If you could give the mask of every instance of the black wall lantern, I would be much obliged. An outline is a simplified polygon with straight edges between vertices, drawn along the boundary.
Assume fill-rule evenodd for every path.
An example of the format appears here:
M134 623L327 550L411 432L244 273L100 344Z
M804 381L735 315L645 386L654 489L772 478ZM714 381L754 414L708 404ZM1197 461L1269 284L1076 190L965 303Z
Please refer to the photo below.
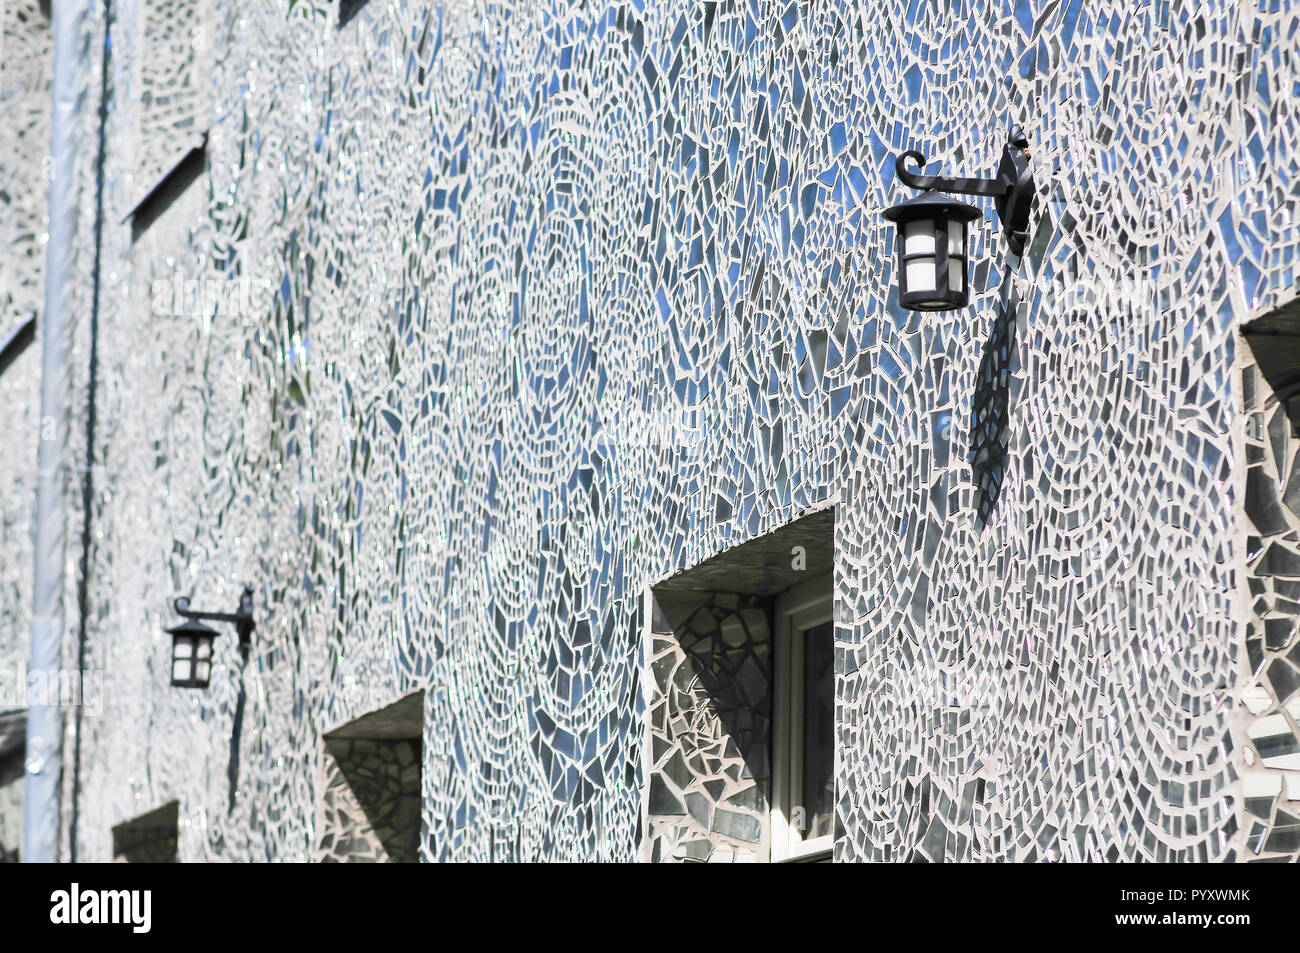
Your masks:
M213 640L219 634L217 630L203 624L202 620L233 623L239 636L241 656L246 662L251 642L251 634L255 627L253 619L253 591L251 586L246 586L241 595L238 610L234 613L220 613L189 610L189 600L183 597L175 599L174 610L186 619L184 623L166 630L173 638L171 683L173 687L194 688L205 688L209 685L213 655Z
M921 153L909 149L895 160L898 179L923 193L884 211L885 218L896 223L900 305L915 311L941 311L962 308L969 302L968 267L968 223L981 215L978 208L938 193L994 196L1003 231L1012 254L1021 255L1026 241L1034 192L1033 176L1029 164L1028 143L1020 124L1013 125L995 179L976 179L923 175L907 169L908 159L923 169L927 161Z

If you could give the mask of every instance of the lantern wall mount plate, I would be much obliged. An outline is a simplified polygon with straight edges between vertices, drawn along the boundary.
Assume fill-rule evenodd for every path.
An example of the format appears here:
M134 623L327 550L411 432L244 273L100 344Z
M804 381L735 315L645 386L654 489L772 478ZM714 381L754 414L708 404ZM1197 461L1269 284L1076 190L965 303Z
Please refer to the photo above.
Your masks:
M234 624L240 641L241 658L247 662L251 641L251 635L255 627L253 616L253 588L247 585L242 592L237 610L233 614L190 610L188 598L181 597L174 600L174 611L186 619L184 623L166 630L173 638L171 686L187 688L205 688L209 685L213 656L213 641L220 632L202 623L206 621L226 622Z
M908 169L909 160L923 170L927 160L920 151L908 150L897 157L895 167L898 180L923 193L886 210L883 217L896 223L900 303L906 309L922 311L941 311L962 308L969 302L968 271L968 223L981 215L979 208L944 196L939 193L993 196L1009 251L1021 256L1027 239L1034 194L1034 182L1029 160L1028 141L1020 124L1013 125L996 174L993 178L969 178L928 175Z

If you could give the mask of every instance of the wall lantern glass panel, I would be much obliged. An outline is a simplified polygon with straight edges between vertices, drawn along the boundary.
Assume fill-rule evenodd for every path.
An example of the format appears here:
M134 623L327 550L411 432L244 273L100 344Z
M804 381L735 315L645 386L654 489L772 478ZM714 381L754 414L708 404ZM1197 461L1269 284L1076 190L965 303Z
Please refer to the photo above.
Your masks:
M969 301L968 274L968 223L981 215L977 208L928 190L921 195L888 209L884 216L898 226L896 247L900 304L906 309L920 311L943 311L964 307Z
M171 686L190 688L206 688L210 681L214 639L218 634L216 630L194 619L167 630L173 637Z

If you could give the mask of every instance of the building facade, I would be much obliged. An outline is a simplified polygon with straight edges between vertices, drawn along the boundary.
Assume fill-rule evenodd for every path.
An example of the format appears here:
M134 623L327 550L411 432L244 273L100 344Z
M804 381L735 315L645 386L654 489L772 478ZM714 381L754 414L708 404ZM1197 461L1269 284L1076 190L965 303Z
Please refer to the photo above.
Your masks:
M510 2L105 0L78 18L78 173L64 473L63 668L83 673L83 698L63 709L59 854L66 859L294 860L1296 860L1300 849L1300 491L1291 398L1300 240L1300 12L1281 0L897 2L828 0ZM1037 190L1030 241L1020 262L1006 256L991 201L970 233L972 305L940 315L901 310L887 207L905 196L894 156L914 148L950 175L990 175L1014 121L1028 134ZM4 0L2 342L41 309L51 21L37 0ZM0 662L16 672L30 648L34 450L41 438L40 333L0 374L10 451L0 463ZM256 624L247 661L224 626L207 689L172 688L172 599L227 612L252 585Z
M0 862L18 859L22 837L24 744L26 693L18 690L26 671L31 623L33 556L32 520L36 469L35 440L39 438L39 353L34 344L43 294L49 141L51 48L49 13L34 0L0 5L0 105L4 130L0 147L0 248L0 418L5 419L11 450L0 459Z

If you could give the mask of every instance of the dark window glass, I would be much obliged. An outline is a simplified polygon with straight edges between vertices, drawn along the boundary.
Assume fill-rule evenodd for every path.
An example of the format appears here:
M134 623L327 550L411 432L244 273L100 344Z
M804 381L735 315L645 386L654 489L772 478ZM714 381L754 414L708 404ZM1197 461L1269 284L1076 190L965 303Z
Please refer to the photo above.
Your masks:
M803 730L802 800L807 826L803 834L804 840L831 834L834 803L834 678L833 623L827 622L805 630L803 636Z

